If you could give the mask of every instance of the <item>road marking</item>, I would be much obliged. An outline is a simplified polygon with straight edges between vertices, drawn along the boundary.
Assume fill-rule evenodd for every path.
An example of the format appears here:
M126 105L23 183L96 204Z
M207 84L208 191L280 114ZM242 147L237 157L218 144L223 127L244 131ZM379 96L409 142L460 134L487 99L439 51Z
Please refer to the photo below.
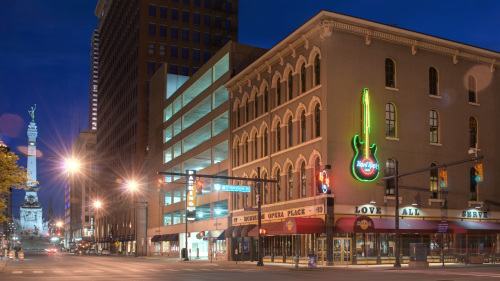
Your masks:
M74 273L81 273L85 271L82 270L73 270Z
M38 274L42 274L45 272L43 271L33 271L33 273Z
M100 270L96 269L97 270L92 270L92 272L96 273L100 273L104 272L104 270Z
M12 274L21 274L24 272L22 271L12 271Z
M61 270L56 270L54 271L53 272L53 273L57 273L62 274L65 272Z
M134 272L138 272L142 271L142 270L130 268L127 269Z

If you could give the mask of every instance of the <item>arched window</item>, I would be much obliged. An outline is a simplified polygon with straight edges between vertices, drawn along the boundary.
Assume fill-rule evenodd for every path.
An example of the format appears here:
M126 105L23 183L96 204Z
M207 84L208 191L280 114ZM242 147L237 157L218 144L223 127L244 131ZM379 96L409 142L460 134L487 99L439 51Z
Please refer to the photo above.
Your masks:
M263 195L262 203L264 204L268 204L269 202L269 193L268 184L267 182L263 182L261 187L262 189L262 197ZM262 175L262 179L266 180L267 178L267 174L265 171Z
M306 122L305 111L302 111L301 116L300 122L301 130L301 134L300 138L301 142L305 142L306 140Z
M235 150L234 165L235 167L239 165L239 156L240 150L239 145L239 141L236 141L235 146Z
M388 158L386 162L386 168L385 170L386 176L391 176L395 174L395 160L391 158ZM394 195L395 193L395 180L393 179L386 181L386 195Z
M438 95L438 73L436 69L437 68L431 67L429 69L429 94L432 95Z
M293 145L293 125L292 116L290 116L288 122L288 127L287 125L288 133L288 147L292 147Z
M247 98L245 108L245 122L249 122L250 120L250 102L249 98Z
M438 114L435 110L431 110L430 113L430 142L433 143L438 143L439 141L439 121Z
M276 187L276 202L280 202L281 200L281 180L280 169L277 169L276 176L276 182L277 180Z
M305 198L306 196L306 173L305 162L302 162L301 167L300 173L301 181L301 198Z
M238 105L236 110L237 126L237 127L241 126L242 122L241 121L242 118L241 113L241 109L239 105Z
M320 60L319 55L318 53L315 57L314 64L314 76L315 86L319 85L320 83Z
M432 169L434 170L430 170L430 187L431 199L437 199L438 197L438 169ZM432 162L431 167L433 167L437 166L437 164Z
M385 85L386 87L395 88L396 86L396 75L395 62L390 58L386 58L385 61Z
M477 201L477 185L476 174L476 170L473 166L470 171L470 200L473 201Z
M288 200L292 200L293 198L293 172L291 164L288 169Z
M268 130L266 127L263 131L262 140L263 140L262 147L262 156L265 157L268 155Z
M290 71L288 77L288 100L292 100L293 96L293 76L292 71Z
M275 142L276 151L280 151L281 149L281 126L279 121L278 120L276 127L276 144Z
M263 112L266 113L268 112L268 96L269 98L268 90L267 86L264 87L263 102Z
M257 93L255 93L254 100L254 115L253 113L254 118L257 118L259 115L259 105Z
M243 158L243 163L247 163L248 161L249 152L248 149L249 151L248 142L248 138L247 136L244 140L243 146L244 144L243 153L244 153Z
M320 123L321 119L320 112L320 108L319 104L316 104L314 111L315 125L314 130L315 128L315 137L320 137L321 135L321 128Z
M471 76L469 76L468 81L469 102L473 103L477 103L477 90L476 81L475 77Z
M469 134L470 142L469 147L472 148L476 148L478 143L477 140L478 127L477 123L477 119L474 117L470 117L469 122Z
M306 90L306 73L305 64L306 63L302 64L301 69L301 79L300 77L301 81L301 93L304 93Z
M396 136L396 115L395 108L394 104L390 103L386 103L386 137L391 137L395 138Z
M258 158L258 153L257 155L258 147L258 143L257 139L258 137L257 133L255 133L253 139L254 139L253 146L253 160L259 159Z
M282 105L281 104L281 80L278 76L276 87L276 106Z

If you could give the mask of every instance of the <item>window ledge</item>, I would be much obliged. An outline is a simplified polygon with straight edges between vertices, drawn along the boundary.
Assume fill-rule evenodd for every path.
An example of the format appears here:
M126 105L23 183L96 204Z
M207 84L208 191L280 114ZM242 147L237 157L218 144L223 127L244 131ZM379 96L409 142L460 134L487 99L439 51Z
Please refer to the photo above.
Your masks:
M483 207L484 203L483 201L468 201L468 206L470 207L474 207L472 206L477 207L475 206Z
M469 105L478 106L480 106L480 104L475 102L469 102Z
M395 196L384 196L384 203L386 203L390 200L394 200L395 202ZM402 201L402 197L400 196L399 196L399 202L401 205Z
M399 89L398 88L388 87L386 86L385 88L386 90L395 91L399 92Z
M440 146L441 148L442 144L440 143L432 143L431 141L430 145L435 146Z
M481 150L482 149L470 148L468 150L468 154L475 154L476 152L480 152Z
M429 94L429 97L437 99L441 99L443 98L439 95L437 95Z
M399 141L399 138L395 137L386 137L386 140L397 141Z
M430 198L429 201L429 205L431 205L433 203L441 203L439 204L443 205L445 204L445 200L443 199L434 199Z

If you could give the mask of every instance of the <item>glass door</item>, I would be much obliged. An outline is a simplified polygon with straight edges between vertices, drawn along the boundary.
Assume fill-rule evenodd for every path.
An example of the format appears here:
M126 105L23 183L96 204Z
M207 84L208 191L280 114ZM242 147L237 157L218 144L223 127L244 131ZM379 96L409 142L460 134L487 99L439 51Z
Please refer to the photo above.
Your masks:
M333 241L333 259L334 265L348 265L352 264L351 243L351 238L334 238Z
M318 238L317 241L317 264L320 265L326 265L326 238Z

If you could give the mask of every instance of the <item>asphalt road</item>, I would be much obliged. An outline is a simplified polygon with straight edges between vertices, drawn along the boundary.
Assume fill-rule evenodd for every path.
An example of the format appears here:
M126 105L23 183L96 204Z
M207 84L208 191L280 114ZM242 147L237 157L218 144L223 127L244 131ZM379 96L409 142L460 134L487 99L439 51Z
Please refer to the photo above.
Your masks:
M367 266L331 267L320 267L314 270L309 270L302 264L298 269L289 264L266 264L262 267L257 267L255 263L245 262L241 263L196 261L184 262L176 260L158 259L149 259L113 256L79 256L63 253L52 254L26 255L24 261L9 261L0 273L0 280L106 280L210 280L219 281L223 280L252 281L282 280L291 281L300 280L304 281L315 280L353 280L394 281L398 280L441 281L500 280L500 265L448 265L444 267L434 265L427 269L420 270L407 268L395 269L390 266Z

